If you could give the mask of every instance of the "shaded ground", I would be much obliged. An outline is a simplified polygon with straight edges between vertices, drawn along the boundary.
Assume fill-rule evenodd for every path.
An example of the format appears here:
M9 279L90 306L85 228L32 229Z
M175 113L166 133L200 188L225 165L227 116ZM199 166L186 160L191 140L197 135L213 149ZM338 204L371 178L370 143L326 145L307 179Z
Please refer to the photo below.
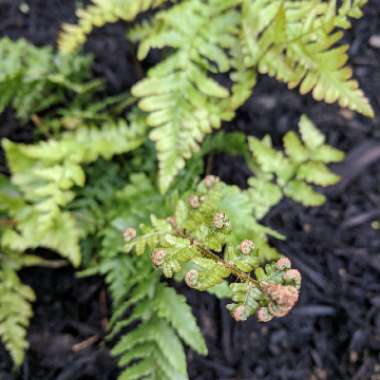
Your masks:
M317 104L311 98L304 98L269 79L263 78L255 90L254 95L240 111L233 126L247 133L263 134L270 133L276 141L288 130L294 128L301 113L307 113L328 136L329 142L350 153L346 161L335 169L344 177L341 184L327 191L329 202L319 209L306 209L286 200L267 217L266 223L288 236L287 242L272 242L283 252L292 258L304 277L300 304L289 316L263 325L251 320L243 324L233 323L222 303L210 296L183 289L192 305L207 339L210 354L206 359L189 352L190 379L195 380L341 380L380 380L380 209L380 139L379 116L372 121L339 110L335 107ZM23 272L23 277L36 291L38 299L30 332L31 347L19 378L25 380L115 380L117 369L106 348L98 340L85 349L75 345L91 337L102 336L102 319L106 313L103 284L100 279L77 280L69 268L59 270L35 269ZM73 20L75 0L30 0L28 14L21 13L18 0L0 0L0 34L15 37L23 36L38 44L54 42L60 22ZM355 27L348 39L352 44L351 59L356 75L379 115L380 111L380 50L368 42L373 35L380 35L380 0L371 0L365 18L355 23ZM134 82L139 72L133 57L133 48L124 41L122 25L114 25L95 33L87 47L96 54L95 72L108 80L110 93L117 92ZM222 156L214 158L214 172L229 182L244 185L247 173L241 159ZM0 134L19 140L29 138L8 116L2 123ZM4 350L0 350L0 380L16 379L10 372L10 361Z

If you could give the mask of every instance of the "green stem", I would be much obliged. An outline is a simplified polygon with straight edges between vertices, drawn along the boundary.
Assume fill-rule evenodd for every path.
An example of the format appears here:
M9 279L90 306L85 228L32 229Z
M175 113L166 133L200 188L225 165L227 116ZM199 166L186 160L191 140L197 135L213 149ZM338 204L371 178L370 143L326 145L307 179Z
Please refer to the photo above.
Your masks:
M221 264L229 270L230 270L233 275L240 279L240 281L253 284L256 286L260 287L260 283L256 280L252 278L249 274L240 270L235 266L234 265L227 262L216 254L197 242L193 243L193 244L197 246L204 255L206 257Z
M203 256L216 262L222 265L227 268L230 272L242 282L252 284L259 288L261 287L260 282L252 278L248 273L244 272L239 269L234 265L226 261L222 258L200 243L200 242L188 235L183 231L175 227L175 233L183 238L188 239L192 242L192 244L198 248L200 252Z

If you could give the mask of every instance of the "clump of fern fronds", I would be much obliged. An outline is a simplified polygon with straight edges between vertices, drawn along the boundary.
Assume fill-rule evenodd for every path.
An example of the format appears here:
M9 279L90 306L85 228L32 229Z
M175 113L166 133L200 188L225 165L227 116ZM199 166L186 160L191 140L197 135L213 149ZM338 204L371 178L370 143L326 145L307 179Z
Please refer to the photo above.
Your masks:
M251 95L258 73L271 75L284 82L291 88L299 87L301 94L312 92L313 98L346 107L368 116L373 116L373 111L368 101L352 76L352 70L348 65L347 45L338 45L343 36L342 30L351 28L351 18L360 18L367 0L346 0L338 4L335 0L328 1L316 0L306 2L286 0L231 1L211 0L185 0L172 3L147 17L127 34L138 46L138 59L144 59L151 49L169 49L169 53L147 73L147 78L143 79L132 88L132 93L140 99L139 107L148 114L147 123L152 129L150 137L156 143L160 165L160 189L166 191L173 179L184 166L186 160L196 152L204 136L220 126L222 122L233 118L235 110ZM77 25L65 26L60 38L60 49L66 53L75 51L85 40L88 33L96 26L121 19L131 22L141 11L161 5L163 1L134 1L134 6L114 0L105 2L98 0L84 10L78 12L79 21ZM214 79L214 74L227 74L232 82L231 86L223 85Z
M191 179L186 179L185 172L180 175L174 187L164 196L157 187L154 160L149 145L141 145L144 137L144 118L135 114L128 125L94 127L65 132L60 139L28 145L5 142L13 182L3 193L3 210L16 224L5 228L2 244L22 251L27 247L47 246L65 255L64 249L74 236L76 250L66 252L79 252L81 240L86 274L104 275L113 303L110 325L110 344L114 344L113 354L119 358L119 364L123 371L120 378L142 378L187 379L183 342L199 353L206 353L206 346L185 299L161 280L161 274L185 280L189 286L216 294L227 293L232 300L228 307L236 320L244 320L254 314L262 322L288 313L298 299L300 276L298 271L290 268L290 262L269 245L268 236L281 238L280 234L260 224L260 219L283 196L292 194L287 189L292 181L327 185L339 179L320 165L343 158L342 154L326 144L320 133L305 116L300 123L301 138L291 132L284 138L286 154L271 147L269 139L259 140L248 138L248 144L242 135L221 133L207 140L200 155L220 150L228 141L230 154L243 152L253 173L247 191L224 183L211 175L196 186L197 176L202 173L202 155L187 163ZM27 209L43 221L61 214L69 216L74 225L58 225L56 230L45 230L44 238L52 237L57 245L49 245L37 232L33 219L21 219ZM52 174L71 165L76 171L64 170L63 173L79 173L80 182L74 182L68 177L41 176L46 168ZM112 163L106 160L113 156L136 148L127 159ZM263 191L264 186L274 186L281 193L274 203L271 199L271 191ZM138 255L125 255L125 239L129 250L134 250ZM308 197L292 198L313 206Z
M127 251L134 250L139 257L146 253L150 255L154 267L160 268L166 277L172 277L177 273L185 279L187 285L198 290L207 290L220 284L232 276L232 280L230 286L234 303L229 306L236 320L244 320L262 308L268 308L270 304L270 296L265 289L269 286L278 285L284 290L290 290L294 296L288 311L298 298L299 274L296 280L285 281L287 273L284 269L274 262L281 258L276 251L268 246L265 229L261 227L253 217L252 208L248 194L235 187L223 184L213 177L207 177L198 187L197 192L192 194L185 200L180 200L175 208L174 215L166 219L158 219L152 215L151 226L140 226L140 231L135 238L127 236ZM274 307L286 307L283 303ZM256 273L252 277L251 272Z
M188 286L203 291L229 281L233 302L228 307L235 319L244 320L255 313L260 320L268 320L275 316L282 316L288 313L297 301L301 277L299 272L291 268L290 261L277 253L268 243L267 235L276 235L274 231L259 224L259 220L285 195L308 206L320 205L324 200L323 196L313 190L309 183L325 186L336 183L339 178L328 169L325 163L339 161L344 157L341 152L324 143L324 137L307 118L303 117L300 122L300 133L303 141L294 132L290 132L283 138L287 156L271 147L268 137L262 141L249 137L249 143L254 155L250 163L255 175L249 181L250 187L244 191L234 186L224 184L217 177L207 176L198 186L195 193L188 194L178 201L171 216L164 219L152 215L150 224L141 224L138 231L130 228L125 231L126 248L128 252L134 251L137 256L150 255L153 266L160 269L166 277L172 277L177 274L184 279Z
M51 140L30 145L18 144L3 139L3 146L11 173L11 180L20 192L21 203L19 207L10 209L9 214L18 222L5 230L2 239L2 244L12 249L21 250L43 246L57 251L70 260L77 267L80 262L80 250L79 243L81 236L74 216L64 208L75 198L74 188L85 186L85 173L82 165L92 162L101 157L108 159L117 154L126 153L137 148L142 144L144 137L144 130L135 118L129 126L123 119L106 124L101 127L83 127L77 130L63 133L59 140Z
M144 173L132 173L127 185L122 186L122 181L116 180L113 190L118 187L117 191L107 192L105 179L108 174L100 172L102 166L95 165L91 170L90 183L81 193L73 206L76 214L83 208L82 200L91 206L84 210L90 211L89 220L96 220L97 228L91 233L97 235L98 254L91 261L87 274L97 273L104 276L112 299L112 315L109 328L109 341L115 343L112 354L118 357L119 365L123 370L119 379L137 379L150 378L173 379L188 379L183 342L202 355L207 352L204 340L188 305L184 297L160 280L160 274L150 265L149 258L126 256L124 252L123 232L126 226L146 222L152 212L161 210L162 216L168 212L170 202L166 201ZM94 235L90 235L89 239L94 240Z
M8 106L15 108L18 117L24 122L28 120L35 114L66 102L68 94L79 96L90 93L99 88L101 81L91 79L90 66L92 62L91 57L78 55L68 57L54 53L52 47L37 47L22 39L13 41L8 38L1 38L0 43L0 113Z

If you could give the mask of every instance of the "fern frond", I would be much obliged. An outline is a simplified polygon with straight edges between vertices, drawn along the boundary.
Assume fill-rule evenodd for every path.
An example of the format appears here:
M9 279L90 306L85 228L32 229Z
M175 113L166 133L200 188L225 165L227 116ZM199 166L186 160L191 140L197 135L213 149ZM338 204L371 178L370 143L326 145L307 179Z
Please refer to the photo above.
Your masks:
M144 378L148 375L153 379L159 378L164 379L187 379L185 354L179 339L168 325L159 319L153 318L147 322L143 322L141 327L135 329L121 339L112 351L112 355L122 355L127 352L128 357L120 360L122 364L128 364L132 360L141 360L123 371L119 379L125 380L130 379L140 379ZM141 343L149 343L151 349L149 358L143 358L147 355L143 350L139 350ZM135 353L131 359L131 352Z
M95 266L89 273L97 273L104 276L112 298L112 315L109 325L110 334L109 339L118 338L112 353L119 358L119 365L123 370L118 379L159 379L163 380L188 379L183 344L187 344L193 349L202 354L208 352L203 338L185 298L160 281L160 274L152 268L148 258L125 255L124 250L123 230L131 226L148 222L153 211L161 211L160 216L168 215L167 196L165 200L146 175L142 173L133 173L125 186L107 196L100 198L94 193L101 213L97 213L101 219L98 235L98 253ZM97 176L90 176L88 186L92 189L98 188L98 183L103 183L104 172Z
M55 54L50 47L36 47L22 39L15 41L3 37L0 41L0 58L1 62L0 73L0 113L8 106L15 108L18 117L25 122L34 114L52 107L66 100L66 94L71 93L77 95L93 91L98 88L101 82L96 80L90 80L90 66L92 58L84 56L73 56L68 58Z
M187 303L185 297L179 294L172 288L164 286L160 286L158 290L154 301L158 316L168 321L173 327L178 334L184 341L188 345L197 352L203 354L207 354L207 349L200 331L193 318L188 318L192 313L191 309ZM188 321L188 323L183 323L184 319Z
M312 92L314 98L319 101L323 100L328 103L338 103L342 107L347 107L372 118L374 114L368 100L360 89L357 81L352 78L352 69L346 66L348 59L348 45L335 46L337 42L341 40L343 34L337 31L336 27L349 27L349 17L360 17L360 9L366 2L346 1L337 10L336 1L318 4L303 2L294 3L289 1L285 3L281 17L282 32L272 34L271 42L273 46L263 56L259 62L258 66L261 73L267 73L287 83L290 89L299 86L301 95ZM267 29L273 31L275 27L275 22Z
M255 214L259 220L266 214L268 210L281 200L284 195L307 206L318 206L326 200L323 195L316 192L310 185L314 184L322 186L334 185L340 178L329 169L325 164L341 161L345 157L342 152L326 144L324 136L306 116L302 116L299 126L301 138L295 133L291 131L286 134L283 139L285 152L277 151L272 147L268 138L261 141L253 137L249 137L249 144L255 160L250 164L256 176L249 179L250 188L249 193L253 202L261 205L255 210Z
M35 295L32 289L21 282L17 274L17 270L21 268L28 260L16 256L0 253L0 337L11 356L16 367L20 366L24 359L25 351L28 347L27 336L27 330L31 318L33 314L31 304L35 299Z
M111 289L115 286L114 280L121 282L120 278L113 277L114 269L122 265L123 271L119 272L123 280L123 294L118 292L119 297L113 299L112 337L118 334L133 323L140 322L132 331L123 333L111 353L119 358L119 365L123 368L127 367L121 374L119 379L142 379L149 375L153 379L159 378L164 380L179 379L187 379L186 362L182 344L177 334L196 351L205 355L207 350L202 336L189 307L186 303L183 296L178 295L174 290L158 282L159 278L158 273L153 271L146 262L140 258L136 261L134 257L127 257L128 264L123 266L123 260L119 258L112 259L116 265L108 272L106 279ZM132 311L127 318L122 318L128 309Z
M151 48L171 47L175 50L172 55L149 71L148 77L133 87L132 93L141 99L138 106L149 114L147 121L150 126L154 128L150 136L156 143L160 165L160 189L166 191L174 177L184 166L185 162L198 148L198 144L206 133L210 133L213 128L219 128L222 121L230 119L234 113L225 107L222 100L229 96L229 91L207 75L211 72L227 72L230 68L229 59L224 50L230 48L236 41L238 14L231 6L234 2L227 2L228 6L217 0L204 3L192 0L184 2L158 14L156 18L156 28L140 42L139 57L143 59Z
M123 335L112 351L113 355L120 357L119 364L123 367L129 365L120 376L120 379L139 378L144 378L145 370L149 371L151 378L160 378L169 380L173 378L180 378L187 379L186 364L183 348L177 334L197 352L204 354L208 351L190 309L185 302L183 296L178 296L174 290L157 282L157 273L151 272L143 279L128 279L128 283L134 282L135 286L127 292L128 297L128 308L132 308L132 312L128 318L120 321L114 325L113 336L132 323L141 321L132 331ZM122 313L119 313L116 304L115 315L125 313L125 305L121 304ZM145 351L149 347L148 353ZM148 358L149 363L145 363ZM131 365L131 361L136 364ZM141 373L141 368L145 369Z
M127 126L126 122L122 121L114 125L106 125L101 128L82 128L72 132L63 133L61 140L51 140L33 145L18 144L7 140L3 140L3 146L6 153L7 161L12 173L12 182L20 189L24 196L24 204L21 208L10 210L11 215L18 221L16 228L6 230L3 237L3 243L12 249L21 250L43 246L57 251L69 259L75 265L79 265L80 257L79 241L80 237L80 231L73 215L63 209L74 199L75 193L71 190L76 186L82 187L85 182L85 174L81 165L95 161L98 157L110 158L114 155L124 153L137 148L143 142L144 132L139 125Z
M80 235L75 220L70 213L61 211L56 209L45 215L38 210L34 210L33 207L25 207L22 214L15 214L15 217L19 217L18 223L16 229L7 229L4 233L2 239L2 245L11 249L22 252L30 248L44 247L55 251L71 261L74 266L79 266L80 262L80 249L79 245Z
M233 281L230 285L232 298L235 303L230 305L229 309L237 320L245 320L251 315L258 313L262 308L271 308L273 316L281 314L272 308L279 307L282 312L289 311L297 297L297 285L285 275L284 269L276 262L280 257L276 251L268 246L267 239L268 229L259 225L253 214L254 205L251 201L249 194L233 186L227 186L213 177L208 177L198 185L196 193L190 196L186 201L182 199L177 202L174 213L175 217L168 220L158 220L153 217L151 227L140 228L140 234L127 244L128 251L139 246L139 240L149 241L144 247L146 253L150 254L153 265L161 270L166 277L171 277L176 273L182 277L184 272L186 285L198 290L204 291L225 283L225 280L234 277L244 285L245 293ZM281 290L288 291L294 295L289 305L273 305L266 289L267 284L271 283ZM145 309L139 311L138 318L142 318L146 313ZM160 237L150 241L152 235ZM297 271L297 281L301 279ZM257 301L253 302L253 293ZM134 317L127 322L132 323ZM257 245L252 242L253 238Z
M325 138L307 117L303 116L299 122L300 137L293 132L288 132L284 138L285 153L273 148L269 136L262 140L252 137L247 138L253 155L249 163L254 175L249 181L250 189L243 191L237 187L224 184L217 177L208 176L198 185L195 193L178 199L170 218L162 219L152 216L150 225L144 224L140 225L139 231L127 236L126 252L134 252L140 258L145 253L150 255L153 266L160 269L166 277L183 277L188 286L201 291L211 290L230 282L230 294L233 301L228 307L236 320L244 320L255 314L263 322L287 314L297 301L301 278L298 271L290 269L290 260L280 257L277 251L268 245L268 236L280 237L274 231L258 223L268 210L286 196L309 206L324 202L324 197L313 189L310 184L325 186L335 183L340 178L329 170L326 163L339 161L344 157L343 153L325 144ZM127 320L127 324L145 317L147 309L141 309ZM329 154L323 160L319 159L323 150ZM233 282L234 277L239 281Z
M81 47L85 42L88 36L95 27L99 28L109 23L113 23L119 20L129 22L133 20L140 14L150 9L156 8L169 0L93 0L93 3L86 8L77 10L77 16L79 20L78 24L64 24L58 40L58 45L61 52L67 54L72 53Z

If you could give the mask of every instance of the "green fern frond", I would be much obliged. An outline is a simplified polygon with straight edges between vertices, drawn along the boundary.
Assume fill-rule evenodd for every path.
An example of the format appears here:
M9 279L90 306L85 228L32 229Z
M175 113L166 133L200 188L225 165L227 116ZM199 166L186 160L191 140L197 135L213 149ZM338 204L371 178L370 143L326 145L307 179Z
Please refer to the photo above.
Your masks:
M113 23L119 20L127 21L128 22L133 20L141 13L153 8L156 8L169 0L93 0L93 3L86 8L77 10L77 14L79 21L77 25L69 24L64 24L58 42L59 48L62 53L72 53L82 46L93 29L101 27L109 23Z
M26 332L30 320L32 316L32 309L31 304L35 299L35 295L31 288L23 284L19 279L15 271L9 270L0 270L0 336L11 355L16 367L18 367L23 363L25 351L28 346Z
M43 141L37 144L29 145L12 143L8 140L4 140L3 145L9 157L8 160L12 172L17 172L23 170L31 169L36 163L35 161L41 161L40 166L47 165L53 165L64 161L75 164L82 163L89 163L94 161L100 157L108 159L115 155L121 154L135 149L141 145L145 136L144 124L132 121L129 126L124 120L118 120L111 123L105 124L101 128L93 127L82 127L75 131L63 133L58 141L51 139L45 142Z
M74 266L79 266L80 262L80 250L79 243L80 235L75 220L70 213L61 211L57 208L46 215L35 208L26 206L20 213L15 213L14 217L19 217L17 226L13 229L7 229L4 233L2 239L2 246L22 252L30 248L43 247L56 251L64 257L70 260Z
M356 2L346 1L338 9L335 1L317 4L313 2L300 2L296 3L285 1L281 15L282 33L272 33L271 44L273 45L263 56L259 62L259 69L261 73L266 73L288 83L290 89L299 86L301 95L312 92L314 98L319 101L323 100L328 103L338 102L341 107L346 107L373 118L374 113L367 99L359 88L357 81L352 78L352 69L345 65L348 60L347 45L335 47L336 43L341 40L343 34L335 28L340 27L349 27L349 17L360 17L360 9L366 2ZM275 20L268 30L275 30Z
M137 148L143 142L144 131L139 124L128 126L123 120L117 124L106 125L101 128L82 128L72 132L65 132L60 140L51 140L32 145L19 144L3 139L3 145L6 155L7 161L12 173L12 181L21 191L24 197L24 204L21 208L10 210L11 215L17 220L17 226L13 229L6 229L2 240L4 244L12 249L21 250L43 246L57 251L69 259L75 266L79 265L80 259L79 241L81 233L73 215L64 209L75 197L73 190L74 186L82 187L85 182L85 174L82 168L83 164L92 162L101 157L108 159L114 155L128 152Z
M250 188L249 193L253 202L261 205L255 210L255 214L259 220L266 214L268 210L281 200L284 195L306 206L317 206L325 202L325 197L314 190L310 185L329 186L338 182L339 177L328 169L326 164L341 161L344 157L344 153L324 143L325 137L306 116L302 116L299 125L300 137L290 130L283 138L285 153L275 150L271 145L268 138L261 141L253 137L249 137L249 143L254 159L250 164L256 176L249 179Z
M187 379L186 362L182 344L177 335L199 353L206 354L207 350L202 336L189 307L182 296L177 295L175 290L157 282L157 273L152 272L142 280L128 280L135 283L135 287L126 292L128 296L128 307L133 309L128 319L121 319L114 326L113 336L132 323L140 321L137 327L128 333L124 333L112 351L112 354L119 357L119 365L126 368L121 374L119 379L128 379L133 378L140 379L144 378L145 370L149 371L151 378L159 378L167 380L180 378ZM125 313L125 305L121 304L122 313L118 313L118 309L116 306L115 315ZM145 350L149 347L148 353Z
M111 336L122 334L111 353L118 357L120 367L125 368L118 379L142 379L149 374L148 378L168 380L174 379L187 379L186 362L182 344L178 336L199 353L205 354L207 350L202 336L189 307L186 303L184 297L179 295L172 289L163 284L159 284L159 275L150 268L144 260L127 257L123 259L119 257L112 260L115 264L112 268L108 265L106 279L111 289L119 288L114 281L120 283L120 291L117 292L118 298L113 298L113 317L111 321ZM131 332L123 332L126 327L139 321L139 323ZM127 310L132 310L127 318L123 317ZM122 280L116 277L116 272L122 276ZM123 271L118 271L116 267L122 267Z
M207 354L207 349L200 331L193 318L190 318L192 312L184 296L180 295L172 288L164 286L160 286L155 297L155 307L159 317L164 319L170 323L184 342L197 352L203 354ZM182 323L187 319L188 323Z
M224 4L216 0L204 4L194 0L181 3L171 9L158 13L154 30L139 43L139 58L143 59L151 48L171 47L175 50L170 57L149 71L148 78L141 81L133 87L132 93L141 99L139 105L142 110L149 113L147 120L148 124L155 129L149 135L156 143L160 165L160 187L163 192L167 190L174 177L185 166L185 159L189 158L198 148L198 144L206 133L210 133L213 128L219 128L223 120L229 120L233 115L232 111L225 107L223 100L229 96L229 91L207 75L211 72L227 72L230 68L229 59L224 50L232 47L236 40L238 13L232 8L233 2Z
M234 302L227 306L236 320L244 320L255 314L263 322L287 314L298 299L298 289L301 279L298 271L290 269L290 263L288 259L280 257L277 251L268 245L268 235L278 237L275 232L257 223L268 210L286 196L309 206L323 203L324 197L313 189L310 184L325 186L336 183L339 178L327 168L326 163L339 161L344 157L343 153L325 144L325 138L307 117L303 116L299 122L300 136L290 131L284 138L285 153L273 148L269 136L261 140L249 136L249 146L254 156L249 164L255 175L249 181L249 189L244 191L234 186L226 185L213 176L208 176L198 186L195 193L178 200L170 218L162 219L152 216L150 224L140 225L139 230L126 236L126 252L134 252L139 257L144 258L143 253L149 254L154 267L159 268L166 277L183 277L188 286L201 291L209 290L230 282L231 297ZM141 308L124 323L128 324L147 315L147 309ZM321 149L329 152L329 156L319 161ZM148 295L148 288L143 288L144 292L139 294ZM237 282L230 280L235 277Z
M241 190L236 187L223 184L213 177L207 177L199 186L195 194L190 196L187 200L179 200L174 211L175 218L167 220L152 219L153 223L140 229L139 235L126 244L127 251L139 246L139 240L148 241L144 246L146 254L150 254L153 265L161 270L166 277L171 277L175 274L181 277L186 273L184 277L187 285L197 290L204 291L225 283L226 278L236 277L250 293L253 288L257 302L241 302L251 296L239 298L236 283L232 281L230 287L234 304L228 306L236 320L243 320L256 313L263 308L269 307L266 288L266 281L279 285L291 286L293 280L288 281L286 276L276 262L281 256L267 244L268 229L259 225L254 217L253 210L255 206L252 202L248 193ZM295 288L285 290L293 294L293 302L296 297ZM140 311L139 318L147 314L145 309ZM272 316L279 315L279 312L273 311ZM258 242L256 247L252 241ZM240 313L244 308L244 314ZM133 322L134 318L127 322Z
M139 379L146 378L147 375L153 379L159 378L164 379L187 379L186 368L186 360L182 345L172 329L160 319L153 318L147 322L143 322L141 327L135 329L121 339L112 351L112 355L123 355L125 352L129 357L120 360L121 364L128 364L133 360L141 360L136 364L134 364L123 371L119 378L122 380ZM145 359L147 353L140 349L142 343L148 343L151 347L150 356ZM133 357L130 352L134 352Z
M1 38L0 43L0 113L8 106L15 108L18 117L25 122L34 114L50 108L66 100L67 93L78 95L93 91L98 88L101 82L96 80L90 80L90 65L93 59L83 56L73 56L68 59L54 53L50 47L36 47L22 39L13 42L8 38Z
M38 262L37 258L25 256L25 257L15 254L2 253L0 255L0 337L11 356L16 367L18 367L23 363L25 352L28 346L27 337L27 329L33 314L32 309L32 303L35 299L35 295L32 289L21 282L17 274L17 270L21 269L22 266L33 265Z
M101 219L98 235L98 253L95 266L87 273L103 275L112 298L112 316L109 324L110 340L118 339L112 353L119 358L119 365L123 370L118 379L159 379L163 380L188 379L183 343L187 344L198 353L205 354L207 349L190 307L186 304L186 300L173 289L160 282L160 274L152 268L148 258L125 255L124 250L123 230L131 226L148 222L153 211L161 210L163 216L167 215L168 210L167 201L144 173L133 173L125 186L104 197L98 197L95 192L97 206L102 212L96 213ZM104 172L89 177L89 187L94 190L99 187L98 183L104 183ZM80 206L79 198L76 207ZM83 190L85 195L90 195Z
M183 348L177 334L188 344L197 351L204 354L207 352L203 338L191 312L185 301L183 296L177 295L175 291L163 284L158 283L158 274L145 264L144 269L140 268L138 272L145 272L144 277L123 275L129 287L125 292L126 302L114 305L115 309L114 316L118 315L113 326L113 336L132 323L140 322L130 333L124 333L112 351L113 355L120 357L119 365L126 368L118 378L123 379L128 379L132 378L143 379L145 371L149 371L150 378L158 378L165 379L180 378L187 379L186 364ZM127 307L132 309L130 316L126 319L121 318ZM137 263L133 257L129 257L130 263Z

